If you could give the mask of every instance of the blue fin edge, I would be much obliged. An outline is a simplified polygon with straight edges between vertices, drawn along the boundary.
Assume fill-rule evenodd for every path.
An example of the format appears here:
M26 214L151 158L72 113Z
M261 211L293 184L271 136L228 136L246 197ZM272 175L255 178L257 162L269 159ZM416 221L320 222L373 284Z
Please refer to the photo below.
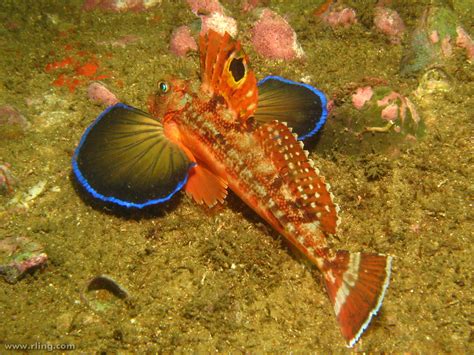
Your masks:
M322 111L321 116L315 127L311 131L306 134L302 136L298 137L298 140L304 140L312 136L318 132L322 127L326 121L328 115L327 104L327 99L324 93L320 91L312 86L308 84L297 82L278 76L271 75L264 78L257 83L257 86L259 86L266 82L266 81L271 79L276 80L283 82L287 84L296 85L304 87L310 90L320 98L322 105Z
M84 132L72 158L72 165L74 174L79 182L93 197L106 202L111 202L127 208L138 208L140 209L150 205L159 204L168 201L177 192L183 188L189 178L187 173L185 177L168 196L158 199L150 200L140 204L132 202L121 200L117 198L103 195L98 192L93 188L92 188L87 180L81 172L78 166L77 160L80 150L92 128L107 114L113 109L119 107L126 109L136 109L123 103L117 103L117 104L110 106L102 112L88 128ZM196 164L192 163L190 168Z

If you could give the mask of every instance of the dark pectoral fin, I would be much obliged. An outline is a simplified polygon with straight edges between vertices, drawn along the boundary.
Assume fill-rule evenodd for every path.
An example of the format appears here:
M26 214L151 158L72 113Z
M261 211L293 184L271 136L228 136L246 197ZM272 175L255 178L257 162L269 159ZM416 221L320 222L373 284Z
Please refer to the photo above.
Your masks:
M188 171L192 164L180 147L168 139L164 134L163 125L144 112L120 103L106 109L86 130L73 156L73 170L78 180L90 194L104 201L111 202L127 207L141 208L145 206L165 202L185 185L188 177Z
M276 76L269 76L258 82L258 105L254 116L257 121L261 123L270 122L276 120L287 123L299 137L298 140L303 140L314 135L324 125L328 113L327 108L327 100L325 96L322 92L307 84L295 82Z

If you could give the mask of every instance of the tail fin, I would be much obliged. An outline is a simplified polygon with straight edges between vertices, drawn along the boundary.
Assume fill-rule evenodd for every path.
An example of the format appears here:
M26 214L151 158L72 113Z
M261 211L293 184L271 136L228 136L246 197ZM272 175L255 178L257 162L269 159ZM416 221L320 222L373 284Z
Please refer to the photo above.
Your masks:
M389 283L392 257L384 255L365 253L352 253L347 251L339 250L333 260L325 262L324 272L325 284L337 318L342 333L350 348L354 345L368 326L372 318L380 308Z

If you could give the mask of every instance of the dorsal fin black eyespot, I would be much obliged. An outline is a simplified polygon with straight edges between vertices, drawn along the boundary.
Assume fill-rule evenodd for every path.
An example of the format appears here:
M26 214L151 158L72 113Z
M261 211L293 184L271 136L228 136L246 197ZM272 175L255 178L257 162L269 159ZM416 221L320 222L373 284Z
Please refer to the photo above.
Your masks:
M245 67L244 62L243 64L244 58L242 57L240 58L233 58L229 66L229 69L232 75L235 82L239 82L245 75L246 68Z

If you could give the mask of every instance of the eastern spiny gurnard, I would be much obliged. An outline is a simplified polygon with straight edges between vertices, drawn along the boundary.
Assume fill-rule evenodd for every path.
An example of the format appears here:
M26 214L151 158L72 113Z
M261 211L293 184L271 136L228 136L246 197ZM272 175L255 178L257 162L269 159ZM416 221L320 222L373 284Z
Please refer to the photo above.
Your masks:
M390 279L391 257L379 254L329 250L327 239L336 233L338 206L334 204L328 185L303 148L302 140L315 134L323 125L327 117L326 99L323 93L308 85L273 76L267 77L258 83L239 42L232 39L229 34L221 35L211 30L200 38L201 83L175 79L159 83L158 92L149 98L149 114L121 103L108 108L87 128L73 156L73 170L78 180L93 197L127 207L138 208L166 201L183 188L196 202L210 206L225 200L228 187L320 269L342 333L349 346L354 345L380 307Z

